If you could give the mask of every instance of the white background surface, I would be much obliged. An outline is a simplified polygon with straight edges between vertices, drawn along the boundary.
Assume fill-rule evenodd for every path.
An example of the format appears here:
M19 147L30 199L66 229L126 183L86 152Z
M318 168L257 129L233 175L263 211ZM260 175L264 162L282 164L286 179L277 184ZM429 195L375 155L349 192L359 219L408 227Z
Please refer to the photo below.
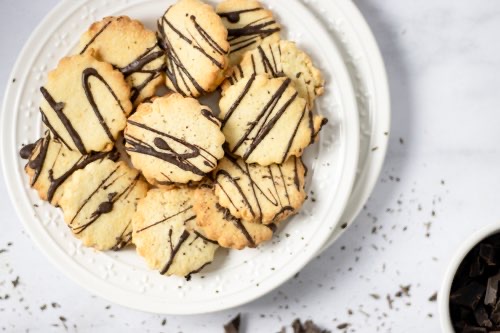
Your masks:
M243 316L243 327L248 332L276 332L295 318L312 319L325 328L337 331L336 325L350 323L349 332L439 332L437 305L427 299L439 288L447 264L461 242L473 231L489 223L500 223L500 197L496 189L500 188L500 130L500 44L498 38L500 27L500 3L493 1L448 0L444 1L361 0L356 2L372 28L379 43L387 66L393 106L392 134L386 165L371 199L355 223L338 242L306 267L297 277L270 294L246 306L216 314L188 317L153 315L125 309L92 296L57 271L37 250L23 230L5 192L4 179L0 178L0 250L0 284L0 331L18 332L75 332L147 331L154 332L221 332L223 324L240 311ZM16 56L32 30L57 1L1 0L0 87L2 94ZM409 296L395 297L401 285L411 285ZM395 301L391 310L386 299L387 294ZM19 277L19 284L14 288L12 281Z

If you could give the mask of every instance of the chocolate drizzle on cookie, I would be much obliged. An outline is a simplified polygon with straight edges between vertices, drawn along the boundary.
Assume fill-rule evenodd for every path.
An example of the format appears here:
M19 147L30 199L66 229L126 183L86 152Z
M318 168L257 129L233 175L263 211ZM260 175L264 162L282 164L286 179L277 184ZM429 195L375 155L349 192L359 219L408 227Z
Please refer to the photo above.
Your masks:
M135 102L144 88L152 81L158 78L166 69L166 65L162 62L159 67L152 69L146 69L146 67L158 59L164 56L164 53L157 44L146 50L144 53L140 55L129 64L126 66L118 69L124 76L127 79L137 73L148 74L146 78L139 83L136 83L136 80L132 80L133 84L131 90L131 101Z
M155 68L146 68L158 59L163 57L165 53L161 49L158 44L154 44L133 60L127 65L122 67L114 66L124 75L131 87L131 94L130 101L135 102L144 88L152 81L158 78L166 68L163 61ZM92 38L88 42L83 48L80 54L83 54L96 40L113 22L117 22L123 19L125 17L117 17L113 18L110 18ZM139 77L133 75L137 73L148 74L144 79L139 79ZM103 59L113 63L112 59ZM129 79L132 75L134 79ZM128 45L122 45L125 47Z
M119 99L113 90L107 82L98 72L95 68L86 68L82 73L82 86L86 97L95 115L108 138L113 143L114 138L109 127L97 105L89 80L93 77L100 81L107 89L114 99L124 114L126 113ZM65 103L61 102L56 102L54 99L45 87L41 87L40 90L43 96L63 125L66 131L71 138L75 146L81 154L86 154L87 150L80 135L64 112ZM56 138L59 138L62 143L66 145L68 149L73 150L56 130L53 125L49 121L44 110L40 109L41 114L42 112L42 120L52 132Z
M250 234L241 221L241 220L231 215L228 209L224 208L217 203L216 204L215 206L217 211L221 214L223 219L231 223L238 229L248 242L248 246L254 248L252 247L256 247L256 244L254 240Z
M51 203L56 192L65 181L76 171L82 169L89 164L95 161L106 158L112 159L116 159L115 152L108 152L94 153L80 156L75 162L56 177L54 174L54 167L64 165L59 161L65 158L64 148L57 138L52 138L51 132L47 131L44 138L39 139L36 143L34 147L30 146L31 154L29 157L29 161L26 166L34 171L34 174L31 181L31 186L33 186L37 181L43 169L47 168L49 184L47 192L47 200ZM56 150L57 148L57 153L54 158L47 160L47 153L52 144Z
M160 271L160 274L164 274L167 273L172 264L175 257L179 251L184 242L188 239L189 235L190 235L188 231L186 230L183 231L176 244L174 248L173 244L172 235L173 231L171 228L169 231L169 240L168 240L170 247L170 254L169 259L165 265Z
M231 24L227 25L228 31L228 40L230 44L230 53L242 52L255 46L259 41L280 31L280 27L274 19L268 15L266 10L261 7L255 7L236 11L222 12L218 12L218 14L221 18L225 18ZM247 24L240 26L237 24L242 21L245 14L254 15L259 15L260 17Z
M195 144L192 144L184 140L163 132L157 130L144 124L129 120L127 124L141 128L158 136L154 138L152 143L148 143L128 134L125 136L126 144L126 150L133 153L148 155L157 158L174 165L183 170L202 176L206 173L200 166L195 165L195 158L202 158L203 164L211 169L215 168L218 159L207 150ZM177 148L171 148L174 142ZM179 150L179 144L182 148ZM167 176L168 183L170 181ZM172 144L167 143L172 141Z
M240 135L236 142L230 142L230 153L235 154L243 145L245 149L237 154L247 160L259 145L269 134L274 129L276 124L283 115L298 96L297 92L282 102L282 99L285 92L291 84L291 80L288 78L282 82L280 86L270 97L264 106L246 128L245 132ZM223 130L235 113L248 111L238 107L252 89L252 85L256 78L255 74L252 75L245 84L244 88L225 114L221 124ZM293 126L285 149L283 152L279 163L284 163L289 156L289 153L304 117L309 117L308 122L312 124L312 115L305 104L301 116ZM310 127L310 144L314 139L314 129ZM283 129L288 134L289 128ZM281 105L278 110L277 105Z
M192 24L192 30L186 21L186 31L196 31L197 37L190 32L190 37L181 32L179 28L174 26L168 18L171 6L158 22L159 39L162 47L166 53L167 63L166 75L176 92L178 92L184 96L196 96L208 92L194 77L193 73L186 67L178 53L174 49L172 42L169 36L173 35L182 40L197 53L210 61L213 65L222 71L227 65L220 61L221 56L224 56L229 52L214 40L210 34L200 25L194 15L186 14ZM204 47L197 38L202 38ZM217 54L217 57L212 56L211 54Z
M251 215L253 220L262 220L264 214L263 207L264 201L279 209L272 218L266 219L265 223L271 223L278 222L290 214L295 212L297 207L293 207L290 196L292 190L298 192L302 192L298 165L302 163L300 159L295 157L291 157L287 164L282 165L276 164L265 167L254 165L249 165L240 160L225 157L230 168L224 168L224 163L222 163L220 169L216 172L215 181L218 187L225 195L234 209L239 211L245 207ZM252 199L248 197L242 187L249 187L251 188ZM286 181L292 178L289 171L293 172L293 178L294 182L290 184ZM235 168L238 172L236 175L231 174L231 168ZM233 195L235 189L238 196ZM289 170L292 163L293 170Z
M89 196L85 199L69 222L69 225L75 234L81 233L99 219L103 215L111 213L113 211L113 207L116 202L121 199L126 200L133 189L137 184L140 178L140 174L138 174L132 179L128 183L123 191L119 192L111 192L107 193L107 200L100 203L94 211L88 216L79 217L85 207L91 202L92 198L102 191L106 191L114 184L128 174L119 172L119 171L124 164L120 164L115 167L100 183ZM76 224L77 219L81 219L83 223Z

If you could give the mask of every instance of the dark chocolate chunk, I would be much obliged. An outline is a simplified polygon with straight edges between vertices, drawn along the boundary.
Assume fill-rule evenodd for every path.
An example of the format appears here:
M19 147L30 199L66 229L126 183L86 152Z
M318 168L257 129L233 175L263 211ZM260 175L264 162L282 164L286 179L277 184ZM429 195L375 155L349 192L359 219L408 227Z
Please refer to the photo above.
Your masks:
M224 332L227 333L239 333L240 321L241 318L239 313L235 318L233 318L230 322L225 325L224 326Z
M486 292L484 302L485 305L489 305L493 306L497 303L498 287L500 279L500 273L496 275L489 278L488 277Z
M487 265L491 266L498 265L499 261L500 253L500 248L494 246L490 244L480 244L479 255L486 263Z
M293 333L328 333L331 331L324 330L320 328L310 320L307 320L303 325L300 319L295 319L292 324ZM348 326L344 327L346 328L350 325L348 324L344 324Z
M484 265L481 260L479 256L475 256L472 263L470 267L469 276L470 277L472 278L480 276L484 273Z
M465 286L452 293L450 297L450 302L467 307L472 308L470 309L475 309L477 305L480 301L486 290L485 286L478 283L474 281L468 285Z
M479 327L467 326L463 329L462 333L488 333L488 332L486 328Z
M494 307L491 313L490 318L493 323L497 325L499 325L500 323L500 300Z
M482 305L478 305L474 311L474 316L476 321L479 326L491 328L492 327L492 323L489 318L486 310L484 306Z

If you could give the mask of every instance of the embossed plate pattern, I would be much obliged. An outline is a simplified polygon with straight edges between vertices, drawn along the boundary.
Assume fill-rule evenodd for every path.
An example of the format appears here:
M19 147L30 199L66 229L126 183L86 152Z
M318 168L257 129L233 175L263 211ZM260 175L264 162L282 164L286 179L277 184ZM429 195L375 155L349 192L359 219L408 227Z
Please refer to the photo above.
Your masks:
M125 14L141 20L152 29L156 20L173 0L90 0L77 2L68 0L62 2L51 12L34 32L22 52L14 69L6 93L3 108L1 157L7 185L14 204L26 228L36 243L58 267L76 281L94 293L114 302L140 310L172 314L189 314L215 311L235 306L252 300L275 288L292 276L313 258L337 225L352 188L358 156L359 136L358 117L353 89L340 55L325 29L312 14L298 1L266 1L286 28L285 34L310 53L325 74L328 83L325 95L318 102L317 109L331 120L321 135L321 142L309 149L305 161L309 168L308 191L314 191L318 200L307 202L302 212L285 225L274 241L256 250L228 251L221 250L215 262L190 281L174 277L168 278L148 269L132 249L120 252L101 253L81 246L66 227L58 210L39 200L36 193L30 189L23 171L24 162L18 156L17 152L21 145L35 140L42 134L41 121L37 108L40 98L38 89L45 82L47 71L55 67L59 58L70 53L77 43L77 39L90 23L107 15Z

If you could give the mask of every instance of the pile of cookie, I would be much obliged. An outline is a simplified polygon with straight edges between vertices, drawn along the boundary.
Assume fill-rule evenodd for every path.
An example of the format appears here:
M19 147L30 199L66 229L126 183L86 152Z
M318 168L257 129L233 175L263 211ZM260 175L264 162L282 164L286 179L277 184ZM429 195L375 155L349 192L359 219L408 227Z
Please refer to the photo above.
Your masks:
M46 85L41 88L42 98L40 110L47 132L37 142L21 147L21 157L29 160L25 168L31 184L41 198L62 209L66 223L84 245L100 250L118 250L132 243L150 267L168 275L190 276L211 262L219 246L235 249L254 247L272 238L277 224L299 211L306 198L304 187L306 168L300 158L307 146L313 143L326 119L312 112L315 98L323 93L324 81L319 70L314 67L310 58L293 43L280 38L280 27L270 11L254 0L226 0L219 3L216 9L197 0L181 0L169 7L158 21L156 34L129 17L107 17L93 24L81 37L78 52L61 60L56 68L49 73ZM221 92L218 115L196 99L217 90ZM158 91L166 86L169 90L160 97Z

